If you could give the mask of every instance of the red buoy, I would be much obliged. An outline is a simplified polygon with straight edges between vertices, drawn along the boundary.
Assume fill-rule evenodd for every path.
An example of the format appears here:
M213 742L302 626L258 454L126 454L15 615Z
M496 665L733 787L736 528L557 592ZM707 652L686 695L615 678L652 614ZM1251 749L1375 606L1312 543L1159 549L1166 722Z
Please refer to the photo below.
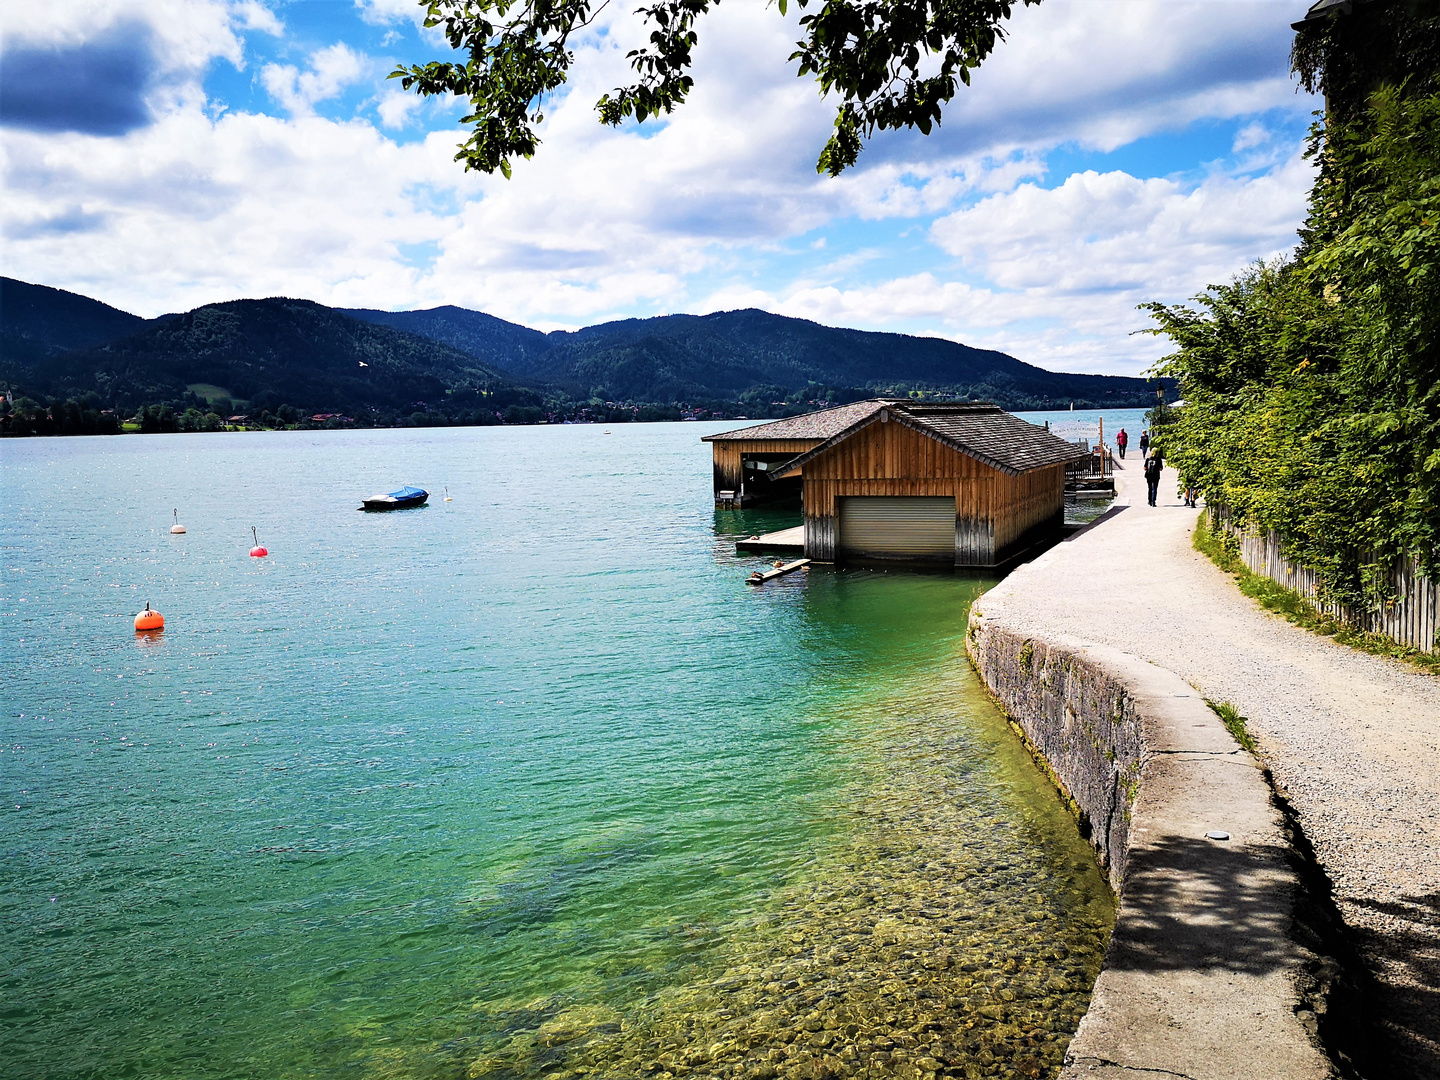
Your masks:
M252 526L252 536L255 540L255 545L250 549L249 554L252 557L266 557L268 554L268 549L258 544L258 535L256 531L256 527Z
M164 626L164 619L161 613L151 608L147 601L145 609L136 615L134 622L135 631L142 633L163 630Z

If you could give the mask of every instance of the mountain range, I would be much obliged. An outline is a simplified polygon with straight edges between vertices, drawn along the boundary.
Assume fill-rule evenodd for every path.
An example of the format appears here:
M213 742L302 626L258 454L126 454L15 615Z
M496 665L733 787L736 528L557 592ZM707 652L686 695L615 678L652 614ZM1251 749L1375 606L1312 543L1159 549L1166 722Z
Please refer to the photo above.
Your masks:
M548 334L474 310L450 306L407 312L335 308L297 299L234 300L147 320L75 293L0 277L0 376L13 393L98 403L127 415L138 406L166 402L176 407L220 401L257 412L287 406L302 412L369 412L381 418L423 412L459 422L493 422L496 414L527 419L580 417L595 409L663 410L690 415L778 415L803 411L810 404L894 392L988 399L1011 409L1153 404L1154 386L1145 379L1049 372L1002 353L940 339L843 329L755 310L624 320Z

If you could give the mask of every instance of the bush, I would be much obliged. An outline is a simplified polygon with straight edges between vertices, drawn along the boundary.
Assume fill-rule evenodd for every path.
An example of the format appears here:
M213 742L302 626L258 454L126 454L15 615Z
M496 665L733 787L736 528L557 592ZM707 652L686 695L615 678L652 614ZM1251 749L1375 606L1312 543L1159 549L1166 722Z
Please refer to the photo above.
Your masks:
M1211 503L1228 505L1237 524L1281 534L1288 557L1317 571L1324 599L1377 610L1389 602L1388 568L1401 556L1415 556L1430 577L1440 577L1440 148L1440 95L1407 99L1393 88L1375 93L1364 125L1334 132L1324 145L1324 166L1312 194L1303 247L1292 260L1256 266L1228 285L1213 286L1196 299L1199 307L1145 305L1178 348L1156 370L1178 378L1187 405L1164 430L1164 452L1186 483L1202 488ZM1319 129L1311 151L1322 152Z

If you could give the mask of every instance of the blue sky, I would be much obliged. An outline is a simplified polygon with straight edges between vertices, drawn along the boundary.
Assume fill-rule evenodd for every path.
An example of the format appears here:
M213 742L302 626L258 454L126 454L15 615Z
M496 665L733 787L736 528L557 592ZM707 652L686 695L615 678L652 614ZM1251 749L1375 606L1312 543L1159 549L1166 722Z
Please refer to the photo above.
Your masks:
M1293 245L1312 172L1300 152L1317 103L1297 90L1288 70L1289 26L1306 5L1252 0L1049 0L1012 18L1009 38L950 107L937 135L891 134L874 140L853 172L833 181L814 172L832 109L787 62L798 28L762 0L728 0L700 22L693 100L662 123L609 131L594 121L595 98L626 78L624 55L646 32L628 6L609 7L578 46L572 86L549 106L538 157L518 164L512 181L465 172L454 161L460 103L419 100L385 77L397 63L444 57L449 49L408 0L78 0L68 5L6 5L0 11L0 166L4 171L4 274L85 293L145 316L243 296L292 295L337 305L402 309L457 303L542 329L570 328L614 318L754 306L838 325L950 337L1058 370L1138 374L1165 351L1134 306L1147 300L1179 301Z

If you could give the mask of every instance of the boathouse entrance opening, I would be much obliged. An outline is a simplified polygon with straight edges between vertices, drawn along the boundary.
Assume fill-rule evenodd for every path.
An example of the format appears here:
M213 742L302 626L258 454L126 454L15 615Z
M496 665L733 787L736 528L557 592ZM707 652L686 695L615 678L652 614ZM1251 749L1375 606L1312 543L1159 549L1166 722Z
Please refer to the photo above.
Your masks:
M777 481L772 478L779 467L794 457L793 453L774 454L746 454L742 456L742 490L745 504L756 502L769 502L788 499L799 501L804 484L799 477Z
M842 556L870 559L883 559L954 563L956 555L956 501L953 497L852 496L839 498L839 548Z

